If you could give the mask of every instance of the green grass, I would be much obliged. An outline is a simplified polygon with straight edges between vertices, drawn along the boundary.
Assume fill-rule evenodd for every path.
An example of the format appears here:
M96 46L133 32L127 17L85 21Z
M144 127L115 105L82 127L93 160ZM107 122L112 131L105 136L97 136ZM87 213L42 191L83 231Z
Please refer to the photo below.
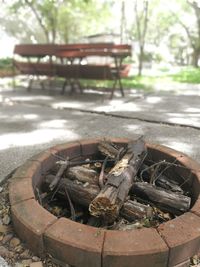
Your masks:
M160 86L171 83L175 82L184 83L196 84L200 84L200 68L198 69L190 67L179 68L181 70L174 74L170 74L170 67L160 69L159 75L155 73L155 75L151 74L151 76L144 75L140 77L138 76L133 76L122 79L122 84L125 89L135 89L148 91L152 91L156 84ZM113 84L113 81L87 80L80 80L84 87L88 87L93 88L93 87L112 88ZM12 65L12 58L5 58L0 60L0 77L10 76ZM173 68L171 66L171 71Z
M162 75L148 76L137 77L139 76L130 77L126 79L122 79L123 84L125 89L126 88L133 88L140 89L151 90L154 88L155 84L167 84L175 82L182 83L196 84L200 84L200 68L197 68L188 67L181 69L175 74L170 74L170 70L167 71L167 69L162 70Z
M130 76L132 77L124 78L122 79L122 83L124 88L129 89L143 89L149 91L147 90L152 90L155 78L156 77L146 76L139 77L137 76ZM91 87L97 87L108 88L112 88L113 84L113 81L106 81L86 80L80 80L80 81L84 86Z
M7 70L12 68L12 59L10 58L1 58L0 61L0 70Z
M0 58L0 77L7 77L12 76L12 59L10 58Z
M184 83L187 83L196 84L200 83L200 68L196 68L188 67L175 74L169 76L171 77L173 81Z

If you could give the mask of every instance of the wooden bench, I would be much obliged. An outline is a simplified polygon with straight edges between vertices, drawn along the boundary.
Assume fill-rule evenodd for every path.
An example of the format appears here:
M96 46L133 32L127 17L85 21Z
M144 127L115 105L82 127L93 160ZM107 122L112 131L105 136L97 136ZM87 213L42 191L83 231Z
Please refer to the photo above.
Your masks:
M55 73L53 59L55 56L57 49L57 45L53 44L19 44L21 45L16 45L14 49L13 63L13 67L14 77L16 74L16 69L19 74L27 75L29 78L29 83L27 89L30 90L33 82L33 78L35 77L39 80L42 87L43 89L45 84L41 81L40 76L47 76L48 78L56 76L55 75Z
M72 65L61 65L61 64L55 66L56 71L56 75L59 77L65 78L65 81L62 88L62 93L64 93L66 85L70 83L72 90L71 89L72 93L75 89L76 85L81 92L84 90L79 80L109 80L113 81L113 83L111 97L112 99L115 90L116 90L118 84L122 96L124 96L123 87L122 88L121 77L123 76L120 71L120 76L118 73L115 68L113 68L108 65L78 65L80 64Z
M62 87L62 94L64 94L66 86L66 85L70 85L71 89L71 93L75 92L76 86L82 93L83 91L80 81L79 83L80 73L79 75L80 65L78 64L70 65L56 64L55 66L56 76L64 79L65 80Z
M54 56L58 48L59 47L55 44L18 44L20 45L15 45L14 50L14 57L15 55L19 55L22 57L31 58L35 58L40 59L45 57L46 56L47 56L51 58Z
M32 76L36 76L39 80L39 76L56 77L60 77L65 79L62 89L63 94L67 83L70 84L73 92L75 84L82 92L82 87L79 81L80 79L95 80L114 80L111 97L112 97L118 83L122 96L124 96L123 87L121 82L121 78L128 74L124 72L125 66L121 64L125 57L131 55L131 47L128 45L116 45L112 43L96 43L94 44L66 44L62 45L52 44L28 44L16 45L14 51L14 58L13 63L14 69L17 69L20 74L24 74L30 76L28 89L30 89L32 84ZM109 57L113 59L114 63L114 67L107 64L98 65L92 64L81 65L81 60L92 56ZM58 59L60 59L61 64L58 64ZM18 60L19 56L21 60Z
M125 65L122 64L124 58L131 55L131 45L117 45L110 43L105 44L99 43L101 44L88 44L66 45L60 46L56 56L60 58L62 63L64 62L64 58L66 63L69 61L71 66L76 69L76 77L73 77L77 84L80 84L79 79L96 80L112 80L114 81L112 89L111 98L118 85L122 96L124 96L123 85L122 87L121 77L127 77L130 69ZM112 65L106 64L99 65L95 64L86 64L82 65L82 60L92 56L109 57L113 59L114 67ZM70 81L67 71L71 67L67 64L63 66L62 73L66 73L66 80ZM69 82L65 81L67 82L63 86L63 93L65 85ZM65 70L66 65L66 72Z

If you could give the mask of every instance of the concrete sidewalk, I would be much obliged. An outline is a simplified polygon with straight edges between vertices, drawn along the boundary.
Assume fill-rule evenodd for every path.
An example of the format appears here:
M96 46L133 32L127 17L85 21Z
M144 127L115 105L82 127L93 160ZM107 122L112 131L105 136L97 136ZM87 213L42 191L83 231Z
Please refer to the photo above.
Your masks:
M6 84L4 86L2 82L0 92L0 181L4 179L11 171L20 165L27 159L33 155L55 144L84 138L109 136L134 138L140 135L144 135L145 139L150 142L162 144L181 151L200 161L200 152L198 147L200 131L200 93L198 87L196 91L192 90L192 95L189 94L189 88L181 92L177 89L169 92L165 91L157 91L147 94L142 91L130 90L126 94L125 99L117 96L112 100L108 100L108 95L97 92L89 91L83 94L75 94L71 96L67 94L60 96L60 90L46 91L39 89L35 89L28 93L25 88L21 87L14 92Z

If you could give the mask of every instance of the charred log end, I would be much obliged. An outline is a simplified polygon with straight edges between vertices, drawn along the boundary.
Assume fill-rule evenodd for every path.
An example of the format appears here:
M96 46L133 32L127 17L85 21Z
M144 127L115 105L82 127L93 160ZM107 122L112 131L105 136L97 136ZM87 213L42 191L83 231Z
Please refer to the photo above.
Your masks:
M106 198L101 197L94 199L89 206L89 210L91 215L95 217L100 217L109 223L111 223L117 218L119 214L119 210L118 205L114 204L113 204Z

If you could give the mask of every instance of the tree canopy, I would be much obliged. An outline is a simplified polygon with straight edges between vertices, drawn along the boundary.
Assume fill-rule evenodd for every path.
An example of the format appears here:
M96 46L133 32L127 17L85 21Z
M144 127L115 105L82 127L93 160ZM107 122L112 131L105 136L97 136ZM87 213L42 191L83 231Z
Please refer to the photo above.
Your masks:
M142 62L146 60L159 60L164 59L170 61L171 59L180 64L192 64L197 67L200 55L200 5L198 0L171 0L170 2L166 0L64 0L11 0L2 2L0 13L0 27L8 34L17 38L20 42L47 43L69 43L82 41L85 36L100 33L116 33L121 35L120 41L134 43L134 46L139 48L134 50L138 56L139 68L139 72L141 75L142 66ZM168 52L167 56L163 51L167 48ZM148 47L154 47L153 52Z

